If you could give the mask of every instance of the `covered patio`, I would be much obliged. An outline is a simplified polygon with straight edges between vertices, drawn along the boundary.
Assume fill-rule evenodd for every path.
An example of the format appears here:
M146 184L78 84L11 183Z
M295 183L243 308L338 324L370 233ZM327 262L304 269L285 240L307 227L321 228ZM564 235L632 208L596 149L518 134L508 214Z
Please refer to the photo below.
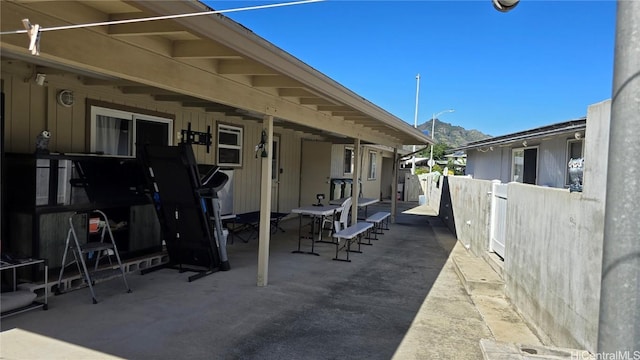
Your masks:
M353 147L353 193L359 194L358 181L361 176L361 147L367 145L384 145L395 159L403 145L430 144L430 139L407 123L367 100L237 23L220 14L211 14L212 9L198 1L183 0L158 2L140 1L2 1L2 78L4 101L2 153L33 154L33 140L43 130L50 131L49 147L53 155L94 153L95 108L123 111L137 115L151 115L164 119L168 146L185 141L185 134L208 134L213 139L205 146L193 145L197 163L207 165L220 165L219 146L221 129L231 130L239 140L232 144L238 155L230 162L234 170L235 210L240 213L257 211L261 214L259 236L260 250L257 285L268 285L269 241L269 213L274 210L285 213L300 205L305 194L301 180L303 143L346 144ZM29 35L15 32L23 27L23 18L42 29L36 52L29 50ZM122 23L117 21L196 13L208 13L202 16ZM33 239L11 240L13 245L30 242L44 248L45 240L34 224ZM55 204L35 208L31 222L38 225L40 213L60 211ZM60 258L59 254L43 254L34 249L21 250L35 257ZM47 32L56 26L101 24ZM277 135L280 158L274 161L272 148ZM257 143L268 150L254 156L253 147ZM4 235L11 223L6 218L1 227ZM353 209L359 206L354 198ZM392 202L392 217L396 213ZM397 179L397 165L393 169Z
M457 241L430 209L411 203L401 203L397 221L371 246L362 246L363 254L352 254L352 263L332 261L334 247L328 244L316 244L317 256L290 253L297 247L297 218L282 222L285 232L279 232L272 237L270 286L255 287L256 260L259 246L255 240L229 245L229 255L233 270L214 274L190 283L186 279L188 274L166 269L144 275L132 273L128 277L133 293L125 293L118 278L98 284L95 291L102 301L93 305L87 288L50 298L48 311L34 311L2 319L1 350L3 358L29 358L228 359L368 359L445 358L474 359L481 358L479 340L492 335L455 274L449 257ZM389 201L372 206L373 210L389 210Z

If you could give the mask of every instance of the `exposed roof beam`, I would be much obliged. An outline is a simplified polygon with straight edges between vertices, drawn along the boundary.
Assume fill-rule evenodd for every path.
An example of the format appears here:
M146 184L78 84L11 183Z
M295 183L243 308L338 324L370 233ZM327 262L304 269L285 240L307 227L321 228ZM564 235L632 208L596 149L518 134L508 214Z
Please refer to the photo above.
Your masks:
M299 88L304 87L301 83L290 78L285 77L281 76L254 76L251 84L255 87L268 87L291 88Z
M109 25L108 34L115 36L130 36L153 35L166 35L186 32L183 27L171 20L157 20L155 21L151 21L132 23L112 25Z
M279 75L274 70L260 64L247 61L242 61L224 60L219 62L217 70L218 74L231 74L254 75Z
M281 88L283 89L278 89L278 95L284 97L315 97L318 96L305 89L301 88Z
M123 94L173 94L173 92L149 86L121 86L120 88Z
M174 41L172 45L172 57L177 58L189 59L208 58L233 59L241 59L242 57L236 52L224 46L205 40L181 40L179 41Z
M205 111L208 112L221 112L231 116L240 116L241 114L236 112L235 109L229 106L219 104L211 103L205 107Z
M323 98L319 98L315 97L317 98L300 98L300 104L305 105L335 105L334 103L330 101Z
M182 102L182 106L185 107L211 107L213 103L209 101L184 101L186 102Z
M351 110L351 108L343 105L319 105L317 108L318 111L327 111L331 112L336 111L347 111Z
M160 94L158 95L154 95L154 99L157 101L163 101L180 102L194 100L198 100L195 98L187 95L175 94Z
M132 86L136 84L132 82L127 80L119 79L113 79L115 80L107 79L84 78L83 81L82 81L84 85L91 86Z
M333 111L332 114L334 116L341 116L343 117L348 116L352 116L360 114L359 112L355 111Z

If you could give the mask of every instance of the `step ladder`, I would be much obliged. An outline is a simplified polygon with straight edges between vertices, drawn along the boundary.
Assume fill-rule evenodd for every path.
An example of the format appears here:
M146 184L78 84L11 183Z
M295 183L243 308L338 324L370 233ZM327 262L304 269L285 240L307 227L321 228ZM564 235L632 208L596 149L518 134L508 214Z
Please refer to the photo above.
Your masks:
M79 273L83 275L83 280L89 287L94 305L97 301L93 287L97 280L105 279L119 275L122 277L127 293L132 292L127 282L125 273L109 223L108 219L105 213L99 210L93 210L89 212L77 212L69 217L69 228L57 286L56 295L62 293L62 279L66 267L74 263L77 265ZM89 217L89 225L87 242L83 244L79 243L73 220L77 215L85 215ZM106 257L110 266L99 267L101 260ZM87 261L93 257L95 263L91 270L87 265ZM73 256L74 260L66 264L67 258L69 251ZM100 241L89 241L92 237L99 236ZM111 257L114 256L118 264L113 263Z

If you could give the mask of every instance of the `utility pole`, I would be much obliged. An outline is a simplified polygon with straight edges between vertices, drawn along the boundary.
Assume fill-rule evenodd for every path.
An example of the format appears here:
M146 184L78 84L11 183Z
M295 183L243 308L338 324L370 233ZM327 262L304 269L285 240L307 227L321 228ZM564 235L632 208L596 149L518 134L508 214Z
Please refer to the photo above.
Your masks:
M640 353L640 222L637 217L640 212L640 156L628 156L640 153L640 143L637 138L640 133L640 44L640 1L618 0L617 5L617 16L612 97L605 211L602 273L601 278L600 312L598 332L598 352L611 354L620 353L631 358Z
M416 92L415 107L414 124L414 128L417 128L418 110L419 96L419 92L420 74L418 73L416 77L417 85ZM416 145L413 145L413 152L411 174L415 174L415 159Z

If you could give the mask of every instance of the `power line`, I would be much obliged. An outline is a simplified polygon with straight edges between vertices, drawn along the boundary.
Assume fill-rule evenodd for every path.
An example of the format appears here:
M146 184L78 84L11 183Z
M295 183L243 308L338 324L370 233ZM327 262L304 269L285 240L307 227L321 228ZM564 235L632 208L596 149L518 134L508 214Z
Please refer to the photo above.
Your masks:
M54 31L101 26L114 25L132 23L171 19L208 15L262 9L279 7L325 1L323 0L302 0L292 2L271 4L245 7L221 10L215 10L203 12L170 15L142 18L119 20L81 24L52 27L45 28L41 26L38 30L39 32ZM29 29L25 29L23 30L19 30L0 32L0 35L21 34L29 33Z

